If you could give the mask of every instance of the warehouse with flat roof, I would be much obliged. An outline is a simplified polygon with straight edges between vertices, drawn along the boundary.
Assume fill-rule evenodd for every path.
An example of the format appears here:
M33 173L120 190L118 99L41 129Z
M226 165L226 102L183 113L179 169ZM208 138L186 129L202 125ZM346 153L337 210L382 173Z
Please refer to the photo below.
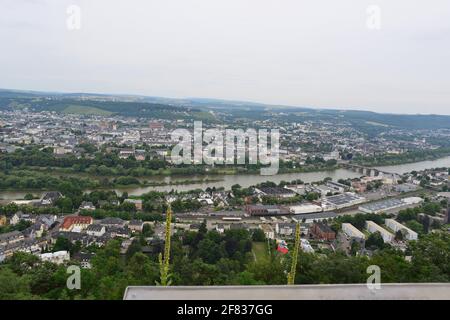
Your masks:
M405 205L404 202L399 199L387 199L389 200L385 200L373 203L366 204L359 207L359 211L360 210L366 213L379 213L401 207Z
M311 203L304 203L302 204L289 206L289 210L291 214L296 214L294 215L301 214L315 213L323 211L322 207Z
M363 212L368 213L379 213L386 212L392 210L401 208L407 206L415 205L423 202L423 199L419 197L407 197L409 198L397 199L388 199L381 201L376 202L362 205L358 208Z
M311 223L315 221L318 221L330 219L334 218L338 216L338 214L334 212L318 212L320 213L307 214L303 214L297 215L293 218L291 219L295 222L300 222Z
M366 201L366 199L365 198L354 193L346 192L348 193L345 193L333 196L325 197L322 202L322 205L326 211L327 210L332 209L332 210L339 209L352 206L355 205L360 204Z

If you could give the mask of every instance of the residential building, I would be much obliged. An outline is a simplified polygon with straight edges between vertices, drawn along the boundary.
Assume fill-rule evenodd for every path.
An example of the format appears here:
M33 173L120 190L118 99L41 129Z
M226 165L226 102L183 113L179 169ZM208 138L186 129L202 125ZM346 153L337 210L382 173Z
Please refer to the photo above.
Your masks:
M112 238L117 238L115 237L124 238L130 238L131 236L130 230L126 228L116 227L109 227L107 230L107 232L110 236Z
M81 232L81 231L86 229L89 225L93 224L93 218L89 216L68 216L66 217L65 217L63 222L59 230L61 231L76 232Z
M143 210L143 201L139 199L125 199L124 202L129 203L131 203L135 205L136 210L141 211Z
M92 202L83 201L79 208L79 210L83 210L94 211L96 208L93 204Z
M277 235L281 236L290 237L295 235L296 225L296 223L277 223L275 226L275 230Z
M328 225L321 222L316 222L311 226L310 231L314 237L315 238L323 240L330 241L334 240L336 236L336 234Z
M16 243L24 239L24 235L21 232L17 231L11 231L13 232L3 233L5 234L0 234L0 245L8 245Z
M129 229L133 232L142 232L144 224L142 220L131 220L128 225L128 229Z
M86 230L85 230L87 234L92 236L99 237L103 236L104 235L106 231L106 227L102 225L98 224L92 224L88 226L87 226Z
M269 239L275 239L275 233L272 226L269 224L262 224L258 226L260 227L259 228L263 230L264 233L266 238Z
M144 161L146 158L146 151L144 150L136 150L135 153L135 159L138 161Z
M73 256L73 259L79 261L80 263L81 268L86 269L91 269L92 267L91 261L94 256L94 254L93 253L85 252L81 252L76 254Z
M409 240L417 240L418 238L418 233L405 226L401 224L393 219L385 219L385 223L387 227L391 229L392 231L396 232L400 230L403 233L405 233L406 239Z
M120 218L112 217L109 217L105 218L100 221L100 224L105 226L108 227L124 227L126 223L127 222L123 220Z
M57 264L62 264L65 262L70 260L70 253L67 251L56 251L58 252L50 253L44 253L39 255L39 257L42 261L46 261Z
M44 194L40 200L40 204L43 205L54 205L57 200L63 197L61 193L57 191L51 191L53 192L48 192Z
M363 233L351 224L349 223L342 223L342 230L349 238L360 239L364 240L365 238L365 237L364 233Z
M366 222L366 229L371 233L379 232L381 235L385 243L391 243L394 239L394 235L390 232L380 226L374 222L369 220L367 221Z
M123 149L119 151L119 158L122 159L128 159L130 157L134 157L135 155L135 151L132 149Z

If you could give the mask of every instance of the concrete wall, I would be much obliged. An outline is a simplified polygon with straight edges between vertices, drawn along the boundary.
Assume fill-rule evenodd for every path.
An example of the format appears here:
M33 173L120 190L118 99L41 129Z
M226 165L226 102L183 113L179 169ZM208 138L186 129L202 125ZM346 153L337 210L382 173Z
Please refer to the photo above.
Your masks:
M124 300L420 300L450 300L450 283L419 283L417 284L381 284L381 289L369 289L366 284L350 284L316 285L272 286L202 286L164 287L159 286L137 287L128 287L124 296Z

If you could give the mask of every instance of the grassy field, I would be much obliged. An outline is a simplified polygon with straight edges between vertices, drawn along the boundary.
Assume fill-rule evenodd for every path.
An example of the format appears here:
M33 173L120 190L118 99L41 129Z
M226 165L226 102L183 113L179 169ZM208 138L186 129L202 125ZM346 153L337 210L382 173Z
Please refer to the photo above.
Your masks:
M257 262L258 261L263 260L268 258L268 254L267 243L265 242L253 242L252 245L252 251Z
M112 112L93 107L78 105L71 105L64 109L64 113L71 114L77 114L94 115L98 115L107 116L112 114Z

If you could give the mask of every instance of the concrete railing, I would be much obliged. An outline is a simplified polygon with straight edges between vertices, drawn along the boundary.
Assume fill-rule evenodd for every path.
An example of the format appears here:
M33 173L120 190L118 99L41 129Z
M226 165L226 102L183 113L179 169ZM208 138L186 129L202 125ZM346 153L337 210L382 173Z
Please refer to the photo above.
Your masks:
M369 289L366 284L347 284L313 285L273 286L173 286L169 287L153 286L144 286L128 287L125 292L124 297L125 300L450 300L450 283L428 283L406 284L391 284L381 284L381 289Z

